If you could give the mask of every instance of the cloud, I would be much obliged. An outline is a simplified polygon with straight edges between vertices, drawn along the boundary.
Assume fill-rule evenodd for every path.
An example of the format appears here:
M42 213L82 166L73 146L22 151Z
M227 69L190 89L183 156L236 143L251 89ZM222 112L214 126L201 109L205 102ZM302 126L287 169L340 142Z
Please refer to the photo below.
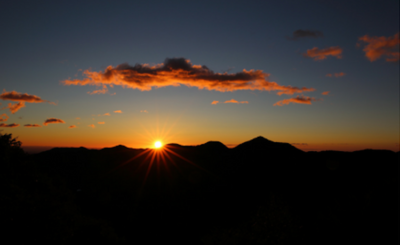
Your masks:
M74 125L72 125L67 128L76 128L78 126Z
M300 39L301 38L311 37L314 38L323 37L323 36L322 32L318 31L306 30L302 30L300 29L293 32L293 36L291 37L287 37L288 40L293 40L295 41Z
M0 127L11 127L9 128L17 127L20 125L18 124L13 123L11 124L6 124L2 123L1 122Z
M40 125L36 124L25 124L24 127L42 127Z
M395 62L399 61L400 57L399 47L400 43L399 32L393 36L385 37L384 36L378 37L375 36L373 37L366 35L359 38L359 41L364 41L362 42L368 43L364 48L365 56L372 62L382 57L382 56L386 56L386 62ZM362 44L358 43L358 47Z
M80 120L80 118L78 117L75 119Z
M1 109L6 109L8 108L12 114L16 113L18 110L24 107L25 107L25 102L17 102L19 103L11 104L13 103L8 103L8 106Z
M121 110L118 110L114 111L114 113L122 113L122 111Z
M337 77L341 77L345 75L345 73L343 72L339 72L341 73L328 74L325 76L330 77L334 76Z
M210 104L215 105L213 104L218 104L220 102L215 100Z
M307 52L303 54L303 56L311 58L314 58L314 60L322 60L326 59L329 55L333 56L339 59L342 58L342 52L343 50L338 46L334 47L330 47L325 49L318 49L317 47L307 50Z
M15 91L8 92L4 90L3 89L3 93L0 95L0 99L5 100L9 100L21 102L36 103L44 103L46 102L55 105L55 103L50 101L41 99L41 98L35 95L30 95L26 93L25 94L19 93Z
M331 92L330 91L329 91L322 92L322 95L327 95Z
M105 113L104 116L110 116L110 113Z
M48 125L46 124L55 123L65 123L63 120L54 118L50 118L46 120L43 124L46 126Z
M108 89L106 85L101 86L104 88L90 92L86 92L91 95L94 94L104 94L108 92Z
M240 104L240 103L244 104L248 104L248 101L240 101L240 102L233 99L223 102L226 103L233 103Z
M281 91L281 94L290 94L302 92L314 91L314 89L308 89L279 85L275 82L268 81L270 74L262 72L262 70L244 70L233 74L223 73L215 73L206 66L194 65L184 58L176 58L168 59L163 63L153 66L146 64L137 64L134 66L125 63L115 67L109 66L102 72L94 72L86 69L82 74L87 77L83 79L65 80L61 82L65 85L78 85L83 86L87 85L102 86L110 86L117 85L126 88L137 89L141 91L149 91L153 88L158 88L170 86L179 86L184 85L190 87L194 87L222 92L229 92L241 90Z
M313 97L296 96L298 97L283 100L279 101L274 104L274 106L282 106L286 104L293 103L306 104L310 104L311 106L311 101L318 101L322 99L311 98Z
M0 115L0 122L4 122L8 120L9 116L7 114L3 113L4 114Z
M95 128L95 125L93 124L87 126L94 128Z
M140 110L141 113L148 113L148 111L146 110Z
M98 124L105 124L105 122L98 122Z

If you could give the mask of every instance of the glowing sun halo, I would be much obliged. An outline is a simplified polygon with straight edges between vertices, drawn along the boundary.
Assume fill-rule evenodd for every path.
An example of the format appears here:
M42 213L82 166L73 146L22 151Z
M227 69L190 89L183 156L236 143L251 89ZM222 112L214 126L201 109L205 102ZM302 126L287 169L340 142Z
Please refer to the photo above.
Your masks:
M156 141L154 144L155 149L156 148L158 148L162 147L162 145L161 141Z

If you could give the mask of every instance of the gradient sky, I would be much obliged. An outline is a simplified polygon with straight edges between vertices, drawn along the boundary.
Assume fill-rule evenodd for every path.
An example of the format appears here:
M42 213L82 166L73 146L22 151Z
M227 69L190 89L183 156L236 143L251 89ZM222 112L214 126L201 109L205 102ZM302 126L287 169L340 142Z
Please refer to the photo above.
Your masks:
M230 147L261 135L272 141L290 143L303 150L359 150L364 148L399 150L399 1L320 1L20 1L1 1L0 6L0 37L1 133L13 133L26 146L66 146L95 148L110 147L120 144L135 148L151 146L157 138L166 143L178 143L184 145L197 145L212 140L221 142ZM112 78L103 75L107 68ZM191 71L181 70L184 64ZM168 60L176 66L166 66Z

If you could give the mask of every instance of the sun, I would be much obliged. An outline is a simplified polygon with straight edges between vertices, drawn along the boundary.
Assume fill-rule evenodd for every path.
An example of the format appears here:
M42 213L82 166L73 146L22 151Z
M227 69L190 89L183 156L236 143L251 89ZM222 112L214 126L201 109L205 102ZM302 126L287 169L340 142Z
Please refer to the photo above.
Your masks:
M154 143L154 147L157 148L161 148L162 146L162 142L161 141L157 141Z

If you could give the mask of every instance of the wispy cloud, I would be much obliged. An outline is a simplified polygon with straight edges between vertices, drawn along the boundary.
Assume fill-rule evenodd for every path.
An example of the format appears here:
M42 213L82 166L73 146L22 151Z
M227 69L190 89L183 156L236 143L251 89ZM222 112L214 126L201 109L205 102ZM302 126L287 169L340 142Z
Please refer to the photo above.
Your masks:
M11 127L9 128L17 127L20 125L18 124L13 123L11 124L6 124L2 123L1 122L0 127Z
M320 49L316 47L315 47L311 49L307 50L307 52L302 55L306 57L312 58L317 61L318 60L323 60L327 58L328 56L332 56L338 58L338 59L342 58L342 53L343 49L338 46L334 47L330 47L325 49Z
M29 127L27 128L34 127L42 127L40 125L36 124L25 124L24 127Z
M25 102L30 103L49 103L55 105L57 105L53 102L49 102L51 101L41 99L39 96L34 95L30 95L26 93L23 94L15 91L8 92L4 89L2 94L0 94L0 99L5 100L9 100L19 102L15 104L9 103L7 107L3 108L3 109L7 108L10 109L11 113L13 114L17 112L21 108L25 107Z
M95 125L93 124L87 126L90 126L88 127L95 128Z
M372 62L382 57L382 56L386 56L386 62L395 62L399 61L400 57L399 47L400 43L399 32L393 36L385 37L386 36L376 37L378 36L371 37L368 35L363 36L359 38L359 41L362 41L368 44L363 49L364 53L365 51L365 56ZM362 44L358 43L357 45L359 46Z
M148 111L146 110L140 110L141 113L148 113Z
M8 100L21 102L36 103L45 103L56 104L53 102L49 102L51 101L41 99L39 96L34 95L30 95L26 93L22 94L15 91L8 92L4 90L3 89L3 93L0 95L0 99L4 100Z
M25 107L25 102L19 102L14 104L12 103L8 103L8 106L1 109L9 109L12 114L16 113L18 110L24 107Z
M122 113L122 111L121 110L118 110L114 111L114 113Z
M98 122L98 124L105 124L105 122Z
M102 72L94 72L86 69L82 74L87 77L83 79L65 80L61 82L66 85L78 85L111 86L115 85L143 91L148 91L155 88L184 85L190 87L196 87L200 89L216 90L222 92L241 90L281 91L282 94L290 94L310 91L315 89L306 90L296 87L279 85L275 82L268 81L270 74L265 73L261 70L244 70L241 72L231 74L225 73L215 73L206 66L194 65L184 58L174 58L170 59L166 59L164 63L153 66L146 64L138 64L131 66L125 63L115 67L109 66Z
M9 116L7 114L3 113L4 114L0 115L0 122L6 122L8 120Z
M292 37L287 37L288 40L294 40L294 41L298 40L302 38L310 37L314 38L323 37L323 33L319 31L305 30L297 29L299 30L294 31Z
M80 120L80 118L78 117L75 119Z
M234 99L230 99L232 100L225 101L224 103L229 103L244 104L248 104L248 101L240 101L240 102Z
M327 95L331 92L330 91L329 91L322 92L322 95Z
M72 128L70 129L75 128L78 126L74 125L72 125L67 128Z
M337 77L341 77L345 75L345 73L343 72L339 72L341 73L328 74L325 76L329 77L333 77L333 76Z
M110 116L110 113L105 113L104 116Z
M86 92L91 95L96 94L104 94L108 92L108 89L106 85L104 85L103 84L102 89L95 90L91 92L89 91L90 92Z
M219 103L220 102L215 100L210 104L214 105Z
M65 123L63 120L55 118L50 118L44 121L46 122L42 123L46 126L51 123Z
M291 98L279 101L274 104L274 106L282 106L286 104L292 103L305 104L313 104L310 102L314 101L318 101L322 99L311 98L313 97L302 96L298 96L294 98Z

